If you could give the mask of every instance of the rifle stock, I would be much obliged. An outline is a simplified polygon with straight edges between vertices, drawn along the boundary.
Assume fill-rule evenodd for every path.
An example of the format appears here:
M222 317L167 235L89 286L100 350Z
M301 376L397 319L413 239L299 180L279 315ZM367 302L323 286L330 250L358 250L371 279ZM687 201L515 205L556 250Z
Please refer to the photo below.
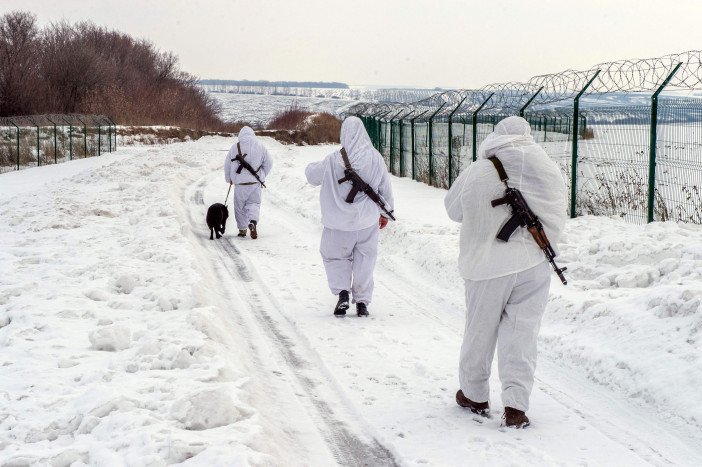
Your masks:
M388 210L383 199L364 181L361 178L353 169L346 169L344 173L345 175L343 178L338 180L339 185L340 184L349 180L352 184L352 188L345 201L348 203L352 203L357 193L361 191L367 195L371 200L375 202L378 206L387 216L384 216L396 221L396 219L391 211Z
M240 165L236 172L241 174L241 170L244 168L251 173L262 186L263 188L267 186L262 182L257 173L253 168L241 155L237 155L234 160L238 161Z
M505 197L490 201L493 207L509 203L513 214L497 235L497 238L504 241L508 241L512 233L520 226L525 226L541 249L554 270L564 285L567 285L567 281L563 274L568 268L559 268L555 262L555 253L543 229L543 226L538 218L529 207L521 192L515 188L506 188Z

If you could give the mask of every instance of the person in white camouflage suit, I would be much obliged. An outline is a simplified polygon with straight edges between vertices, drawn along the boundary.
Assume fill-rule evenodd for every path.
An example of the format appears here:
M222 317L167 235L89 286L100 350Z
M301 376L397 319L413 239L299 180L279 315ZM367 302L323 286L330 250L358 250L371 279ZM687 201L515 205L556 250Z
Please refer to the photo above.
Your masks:
M262 190L261 182L265 183L266 177L272 169L273 161L268 151L257 138L253 130L246 125L240 130L237 143L233 145L226 156L224 168L225 181L234 187L234 194L233 198L235 218L238 230L238 237L246 237L248 227L252 239L256 239L258 235L257 225L259 221ZM242 167L240 163L236 158L239 154L239 149L243 158L253 169L254 173Z
M351 182L338 183L344 177L346 166L340 150L330 154L323 160L309 164L305 171L308 182L316 187L321 185L320 196L323 230L320 248L331 292L339 298L333 314L338 317L344 316L349 306L349 292L351 292L358 316L369 316L368 305L371 301L374 287L373 274L377 256L379 230L388 224L387 214L363 192L358 192L351 203L345 201L352 188ZM374 148L361 120L357 117L349 117L342 124L340 139L352 169L384 200L388 212L393 211L393 197L389 174L383 158Z
M511 214L508 203L492 208L491 201L504 196L505 187L490 157L495 155L508 175L508 187L520 190L528 205L541 222L554 250L565 224L566 216L566 188L559 168L534 141L527 121L517 116L501 120L480 146L478 161L472 164L458 177L445 198L445 206L450 219L461 223L459 269L465 282L466 318L464 337L460 355L459 374L460 388L456 395L456 403L478 414L487 415L489 411L489 380L494 353L497 345L499 375L502 385L505 426L521 428L530 424L526 413L534 380L537 351L537 337L548 296L551 279L549 264L533 237L525 228L517 228L507 242L495 238Z

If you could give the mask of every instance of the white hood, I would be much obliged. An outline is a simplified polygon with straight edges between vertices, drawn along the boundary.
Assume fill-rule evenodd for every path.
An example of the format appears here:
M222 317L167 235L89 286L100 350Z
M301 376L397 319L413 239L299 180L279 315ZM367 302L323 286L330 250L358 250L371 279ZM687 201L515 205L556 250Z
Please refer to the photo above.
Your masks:
M507 243L496 239L497 233L511 215L509 206L504 205L493 208L490 201L504 196L505 185L501 182L494 165L485 158L495 155L500 160L509 178L508 185L521 191L529 206L542 222L546 235L557 252L557 243L565 224L567 198L564 180L558 167L532 138L528 122L520 117L510 117L496 124L495 131L486 138L479 149L481 159L469 166L456 180L445 199L446 210L451 219L462 223L460 241L459 268L463 278L471 280L483 280L523 271L544 261L545 256L527 230L519 227Z
M346 151L351 166L358 175L367 183L376 189L382 175L387 170L385 166L384 160L377 150L374 148L362 122L358 117L353 116L346 118L342 124L340 137L341 143ZM340 152L337 161L337 166L341 171L342 177L345 166L342 158Z
M242 155L246 155L245 159L256 171L261 181L265 182L265 179L272 167L272 159L268 151L260 142L251 128L246 126L239 131L238 140ZM256 178L247 170L243 170L237 174L236 171L239 167L238 161L231 162L238 154L237 144L234 143L227 155L225 162L225 180L227 183L232 182L236 184L256 182Z
M322 160L308 165L305 172L309 183L316 186L321 184L320 199L322 211L322 222L325 227L345 231L352 231L364 229L378 223L379 207L362 192L357 193L353 203L346 203L345 200L352 187L351 182L338 183L344 176L345 166L340 151L335 151ZM349 117L342 124L340 140L347 153L352 168L369 186L385 200L388 210L393 210L393 198L389 175L383 158L373 147L361 120L357 117Z
M238 135L238 139L241 144L242 148L242 152L244 152L244 147L248 148L252 147L257 139L253 130L253 129L245 125L240 131Z
M478 157L482 159L488 158L494 155L501 149L508 147L516 147L535 143L531 134L530 124L523 118L515 116L511 116L499 122L495 127L493 133L489 134L482 143L479 148Z

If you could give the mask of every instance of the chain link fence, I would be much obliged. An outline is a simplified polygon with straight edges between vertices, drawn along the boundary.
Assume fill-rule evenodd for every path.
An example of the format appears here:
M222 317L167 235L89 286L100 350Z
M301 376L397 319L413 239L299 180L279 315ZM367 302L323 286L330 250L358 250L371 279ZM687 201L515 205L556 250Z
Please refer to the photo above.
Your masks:
M479 90L447 91L413 103L365 103L356 105L349 113L362 119L375 146L384 157L390 171L396 175L409 177L437 187L449 188L461 172L477 159L477 149L499 121L511 115L520 115L529 121L534 139L560 167L569 193L569 212L571 217L587 214L618 216L635 223L670 220L702 224L702 99L677 97L673 94L660 95L664 89L693 91L702 88L702 51L692 51L656 59L623 61L601 64L590 70L579 72L571 70L558 74L538 76L526 83L510 83L487 86Z
M117 146L116 124L106 116L96 115L72 115L52 115L24 116L0 118L0 173L32 167L59 163L78 158L92 157L116 150Z

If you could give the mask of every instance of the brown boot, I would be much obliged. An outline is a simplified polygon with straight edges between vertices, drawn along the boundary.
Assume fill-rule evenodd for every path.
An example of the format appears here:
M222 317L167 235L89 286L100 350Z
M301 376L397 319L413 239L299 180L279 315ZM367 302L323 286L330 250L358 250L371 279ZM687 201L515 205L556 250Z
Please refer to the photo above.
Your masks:
M240 237L246 237L247 233L247 230L239 230L237 236Z
M459 389L456 395L456 401L459 406L463 407L468 408L474 413L487 417L489 414L489 402L475 402L471 400L464 396L463 392Z
M505 407L503 416L504 422L504 426L513 428L517 429L524 428L530 424L530 422L528 418L523 411L513 408L509 407Z

